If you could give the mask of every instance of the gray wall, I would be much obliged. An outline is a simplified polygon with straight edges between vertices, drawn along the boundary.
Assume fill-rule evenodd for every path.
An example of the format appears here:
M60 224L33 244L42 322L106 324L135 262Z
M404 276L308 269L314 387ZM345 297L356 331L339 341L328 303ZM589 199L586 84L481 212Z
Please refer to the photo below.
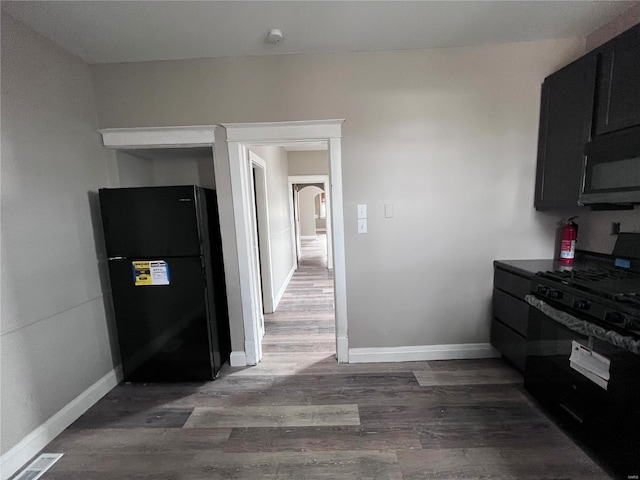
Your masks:
M156 184L155 179L154 164L153 160L141 157L122 151L117 151L112 153L116 156L118 177L119 183L118 187L140 187L153 186Z
M584 52L584 39L566 39L472 47L390 52L316 55L293 55L97 65L93 67L100 127L126 127L345 118L342 144L346 242L347 292L350 347L370 347L488 342L493 259L550 257L554 252L556 216L536 213L533 207L540 87L544 77ZM368 234L357 235L356 206L360 202L369 206ZM395 217L384 219L383 205L394 204Z
M213 153L212 156L196 159L199 185L203 187L214 189L216 188L215 175L213 165Z
M288 152L289 166L289 175L329 175L329 170L328 151L325 150L321 151L292 151Z
M105 156L98 133L90 69L87 65L3 13L1 28L2 145L1 180L2 254L1 264L2 306L1 329L1 450L3 454L102 377L113 369L112 341L114 337L105 313L107 279L97 204L97 188L108 185Z
M637 206L636 209L631 211L611 212L604 211L590 212L575 212L579 217L576 221L579 226L577 248L592 251L610 254L618 237L610 234L612 225L612 222L619 222L623 232L640 232L640 211Z
M117 162L119 186L126 187L160 186L179 185L195 185L215 189L215 178L213 168L213 151L205 152L200 149L159 149L157 150L142 150L118 151L114 152Z
M266 162L267 197L269 216L269 225L271 245L272 275L274 296L284 287L290 273L294 266L294 257L292 240L288 183L288 159L286 150L282 147L251 147L251 150Z
M195 159L186 159L178 160L162 158L153 160L154 168L154 178L156 186L183 185L195 185L206 186L201 184L199 166L199 162ZM211 162L211 169L213 164Z

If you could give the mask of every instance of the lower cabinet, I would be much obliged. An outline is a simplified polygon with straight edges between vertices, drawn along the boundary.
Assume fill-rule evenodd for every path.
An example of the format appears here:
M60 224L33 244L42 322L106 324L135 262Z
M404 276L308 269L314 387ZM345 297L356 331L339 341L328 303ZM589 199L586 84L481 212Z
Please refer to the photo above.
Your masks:
M526 352L526 338L508 327L499 320L494 317L492 321L491 330L491 344L520 371L524 373Z
M493 315L491 327L491 344L520 371L524 371L526 352L526 338L529 308L524 298L529 292L530 276L523 276L503 269L496 263L494 273L493 306Z

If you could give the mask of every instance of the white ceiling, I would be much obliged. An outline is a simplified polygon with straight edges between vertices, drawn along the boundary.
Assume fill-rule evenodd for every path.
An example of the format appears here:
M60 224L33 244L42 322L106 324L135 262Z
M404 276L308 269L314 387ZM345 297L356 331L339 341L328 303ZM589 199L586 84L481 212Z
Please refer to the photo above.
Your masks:
M410 49L474 45L587 35L631 7L636 2L616 1L408 1L257 1L160 1L150 0L128 1L1 1L4 10L89 63L127 62L208 57ZM278 45L270 45L265 38L270 28L281 28L285 39Z

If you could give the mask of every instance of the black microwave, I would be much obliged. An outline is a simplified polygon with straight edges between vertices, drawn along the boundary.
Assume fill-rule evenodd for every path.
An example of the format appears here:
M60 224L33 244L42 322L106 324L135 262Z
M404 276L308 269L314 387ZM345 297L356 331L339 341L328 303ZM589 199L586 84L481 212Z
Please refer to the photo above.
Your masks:
M582 187L578 202L583 205L604 204L640 204L640 126L600 136L594 137L585 147Z

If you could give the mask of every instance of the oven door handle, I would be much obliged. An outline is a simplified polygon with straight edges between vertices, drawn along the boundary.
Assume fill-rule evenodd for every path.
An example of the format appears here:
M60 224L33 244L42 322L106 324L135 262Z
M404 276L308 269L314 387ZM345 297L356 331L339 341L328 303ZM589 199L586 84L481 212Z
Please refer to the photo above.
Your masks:
M628 336L623 335L613 330L608 330L594 323L580 319L564 311L557 309L535 296L530 294L524 297L528 304L542 312L547 317L561 324L567 328L579 334L594 337L631 352L640 356L640 341Z

